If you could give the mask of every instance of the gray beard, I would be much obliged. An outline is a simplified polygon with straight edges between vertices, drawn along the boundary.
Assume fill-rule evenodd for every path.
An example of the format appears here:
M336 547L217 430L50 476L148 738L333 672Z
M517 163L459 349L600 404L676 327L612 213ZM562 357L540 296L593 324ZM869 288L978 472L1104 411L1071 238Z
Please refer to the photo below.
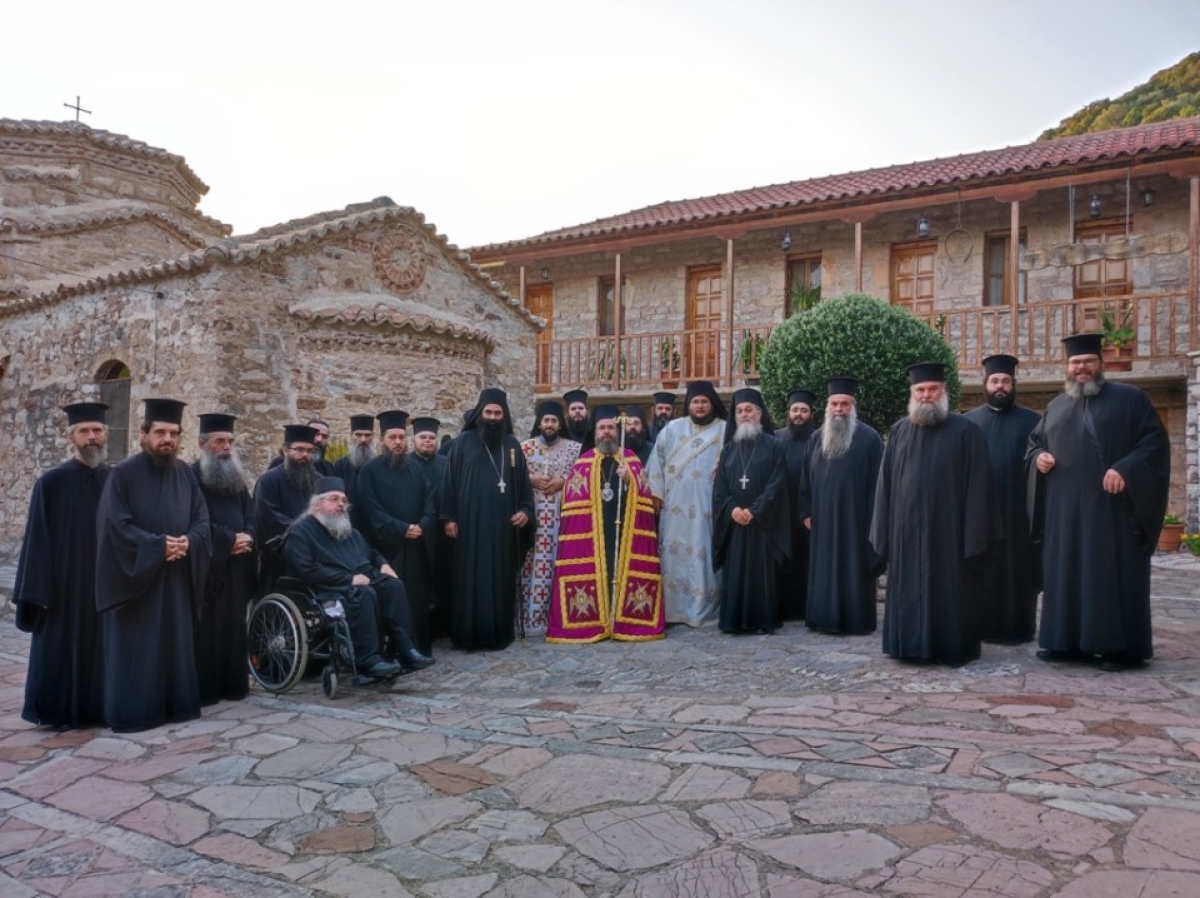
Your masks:
M733 439L736 442L755 441L762 435L762 426L760 422L748 421L737 426Z
M352 446L348 456L351 465L355 468L360 468L374 457L374 448L372 444L360 444Z
M597 442L595 447L597 452L601 455L608 456L616 455L620 448L616 440L606 439Z
M199 457L199 470L201 483L211 491L223 494L236 494L247 488L246 477L239 458L235 452L231 452L229 458L223 459L207 451L202 450Z
M314 514L316 518L325 528L336 541L344 541L350 537L353 530L348 514L343 512L328 515Z
M851 408L846 417L828 416L821 427L822 441L822 452L826 458L834 459L843 456L851 445L852 439L857 426L857 414L855 409Z
M935 405L923 404L919 403L915 398L910 399L908 406L908 418L915 426L936 426L945 422L949 414L948 395L944 394Z
M1064 384L1064 393L1069 397L1076 400L1083 398L1089 398L1098 395L1105 381L1103 373L1098 373L1093 380L1083 383L1068 379Z
M107 459L107 448L104 446L85 446L74 449L76 459L90 468L96 468Z
M314 465L310 462L296 462L286 455L283 464L286 479L292 487L303 493L311 495L315 487L317 476Z
M406 466L408 460L406 451L402 451L394 452L387 449L387 463L389 468L394 470L402 468Z

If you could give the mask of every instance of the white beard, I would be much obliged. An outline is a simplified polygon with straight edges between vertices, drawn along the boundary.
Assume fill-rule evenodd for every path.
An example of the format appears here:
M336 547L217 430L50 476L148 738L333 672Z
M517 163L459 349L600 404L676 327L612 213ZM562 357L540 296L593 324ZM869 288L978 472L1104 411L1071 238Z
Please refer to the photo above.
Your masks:
M201 451L199 458L199 471L202 484L217 493L234 494L248 487L244 471L236 451L232 450L228 459L222 459L207 451Z
M82 463L91 468L95 468L107 459L107 450L106 446L83 446L75 449L75 457Z
M1103 373L1098 373L1092 380L1082 383L1072 380L1067 380L1064 384L1064 393L1072 399L1089 398L1098 395L1105 381Z
M844 455L850 446L857 426L857 414L856 409L852 407L845 417L828 416L821 427L822 443L822 452L826 458L834 459Z
M738 425L733 438L735 442L753 441L758 439L762 433L762 426L760 422L749 421Z
M345 511L328 515L314 514L314 516L337 541L344 541L350 537L353 529L348 515Z
M355 468L360 468L374 457L375 453L373 444L356 444L351 449L349 455L351 465Z
M917 426L935 426L944 422L948 417L949 412L948 395L944 393L937 403L932 405L919 403L915 398L910 398L908 406L908 416L910 421Z

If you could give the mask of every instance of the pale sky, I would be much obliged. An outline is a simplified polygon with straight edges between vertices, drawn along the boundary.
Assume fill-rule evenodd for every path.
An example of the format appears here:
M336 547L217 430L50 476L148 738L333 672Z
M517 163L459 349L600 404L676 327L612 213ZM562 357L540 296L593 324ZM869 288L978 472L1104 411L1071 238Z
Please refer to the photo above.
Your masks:
M416 209L460 247L520 238L661 202L1027 142L1089 101L1117 96L1200 47L1200 3L1195 0L1011 0L1000 5L960 0L844 0L834 3L775 0L606 0L596 3L530 0L216 1L201 3L68 0L5 6L0 117L45 120L73 119L63 104L81 95L85 123L180 154L211 189L199 208L242 232L385 195Z

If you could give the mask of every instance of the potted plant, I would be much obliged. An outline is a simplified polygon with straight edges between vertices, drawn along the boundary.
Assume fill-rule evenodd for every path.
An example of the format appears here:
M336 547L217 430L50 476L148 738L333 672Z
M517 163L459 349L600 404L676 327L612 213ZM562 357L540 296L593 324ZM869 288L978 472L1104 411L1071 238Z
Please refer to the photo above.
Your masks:
M681 378L681 358L675 338L671 337L663 337L659 343L661 383L664 389L669 390L677 388Z
M739 352L739 358L742 372L745 377L747 384L754 385L759 382L758 367L767 339L760 335L746 331Z
M1116 312L1106 306L1101 313L1100 322L1103 337L1103 355L1106 367L1112 370L1130 370L1132 366L1131 362L1134 352L1134 344L1137 335L1130 319L1132 310L1131 304L1124 302Z
M794 314L812 309L821 300L821 289L820 285L807 287L801 284L795 284L792 289L790 300L789 316Z
M1164 518L1163 525L1157 543L1157 549L1162 552L1177 552L1181 544L1184 527L1184 523L1181 517L1168 513Z
M1200 533L1184 533L1181 538L1181 544L1182 548L1196 556L1200 556Z

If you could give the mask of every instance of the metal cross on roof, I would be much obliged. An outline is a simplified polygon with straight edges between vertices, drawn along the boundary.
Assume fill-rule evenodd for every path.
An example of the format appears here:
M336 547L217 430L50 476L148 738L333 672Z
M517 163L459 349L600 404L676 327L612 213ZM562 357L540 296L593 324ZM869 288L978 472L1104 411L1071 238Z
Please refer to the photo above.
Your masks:
M63 105L68 108L74 109L76 114L75 121L80 122L80 113L92 114L92 110L83 109L80 104L81 98L77 95L75 104L64 103Z

